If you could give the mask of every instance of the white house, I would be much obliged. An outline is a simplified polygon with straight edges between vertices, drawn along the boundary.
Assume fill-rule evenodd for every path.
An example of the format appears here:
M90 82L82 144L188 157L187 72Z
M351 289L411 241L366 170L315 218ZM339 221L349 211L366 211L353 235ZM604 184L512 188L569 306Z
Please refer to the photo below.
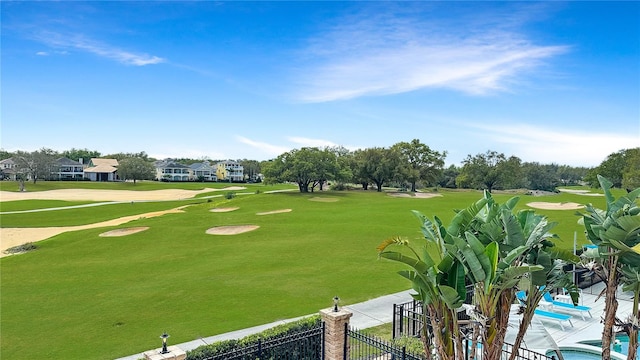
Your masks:
M79 162L64 157L56 160L56 168L54 168L51 174L53 179L62 180L82 180L84 177L84 166Z
M211 181L217 181L216 169L210 165L209 161L205 161L201 163L195 163L189 166L192 172L193 180L200 181L198 180Z
M87 166L84 170L84 176L92 181L114 181L118 180L116 172L117 172L118 160L114 159L92 158Z
M156 180L175 181L188 181L192 179L192 170L188 166L174 162L172 159L167 159L163 160L157 161L153 164L156 168Z

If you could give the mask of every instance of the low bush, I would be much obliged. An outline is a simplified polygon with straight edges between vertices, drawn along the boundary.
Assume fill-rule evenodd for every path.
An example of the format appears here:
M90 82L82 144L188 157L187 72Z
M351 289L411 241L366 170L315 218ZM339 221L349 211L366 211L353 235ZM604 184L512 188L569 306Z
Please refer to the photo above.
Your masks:
M225 196L225 198L229 200L234 198L235 197L235 193L233 192L226 192L224 196Z
M31 251L37 249L37 247L34 243L30 242L24 244L12 247L5 250L4 253L9 254L23 253L29 251Z
M221 354L258 343L261 339L263 341L275 338L309 330L316 328L321 325L321 319L319 315L315 315L297 321L277 326L266 330L260 333L248 336L239 340L228 340L201 346L191 351L187 352L186 360L200 360L209 358Z

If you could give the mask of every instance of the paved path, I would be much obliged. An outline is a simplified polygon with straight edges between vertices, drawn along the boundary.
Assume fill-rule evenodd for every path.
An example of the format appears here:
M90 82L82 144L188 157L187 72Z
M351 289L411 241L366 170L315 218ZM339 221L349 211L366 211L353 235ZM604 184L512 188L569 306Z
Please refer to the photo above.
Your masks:
M360 303L343 306L354 313L350 321L350 326L360 329L368 328L392 322L393 304L399 304L413 300L410 295L413 290L407 290L398 293L387 295ZM275 326L298 320L307 316L278 321L271 323L204 338L199 339L180 344L169 344L176 345L183 350L189 351L201 346L225 340L240 339L250 335L258 333ZM141 353L117 359L120 360L137 360L143 358L143 354Z

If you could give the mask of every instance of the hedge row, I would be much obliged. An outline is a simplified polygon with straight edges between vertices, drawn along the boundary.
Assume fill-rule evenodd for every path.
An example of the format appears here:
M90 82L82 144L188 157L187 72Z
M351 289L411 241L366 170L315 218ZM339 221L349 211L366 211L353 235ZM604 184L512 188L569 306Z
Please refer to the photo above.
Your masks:
M315 315L297 321L276 326L257 334L250 335L239 340L228 340L201 346L191 351L188 351L186 360L203 360L217 355L226 353L237 349L256 344L260 341L264 341L279 337L309 330L316 328L321 325L321 319L319 315Z

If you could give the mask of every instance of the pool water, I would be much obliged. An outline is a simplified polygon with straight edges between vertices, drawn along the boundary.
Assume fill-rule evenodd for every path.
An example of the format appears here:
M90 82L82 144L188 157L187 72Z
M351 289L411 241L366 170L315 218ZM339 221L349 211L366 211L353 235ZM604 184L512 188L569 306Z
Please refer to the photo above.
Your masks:
M628 355L629 349L629 337L626 335L617 335L616 338L619 342L618 344L612 344L611 349L616 352L626 355ZM602 341L588 341L583 343L592 345L600 347L602 346ZM636 358L640 359L640 348L638 348L637 356ZM640 340L640 335L639 338Z
M564 360L602 360L602 355L598 353L594 354L594 353L577 350L561 350ZM555 352L546 354L549 356L556 355Z

